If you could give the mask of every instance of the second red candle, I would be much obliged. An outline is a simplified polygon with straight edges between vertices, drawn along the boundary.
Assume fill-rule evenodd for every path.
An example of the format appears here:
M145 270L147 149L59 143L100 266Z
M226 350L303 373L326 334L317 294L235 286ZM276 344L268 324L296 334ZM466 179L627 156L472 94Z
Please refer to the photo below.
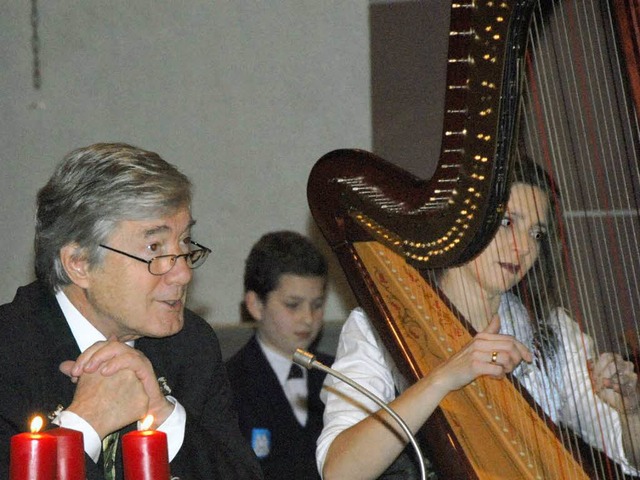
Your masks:
M168 451L167 438L165 433L157 430L144 430L130 432L124 435L122 439L124 470L124 474L125 480L165 480L170 478L170 471L168 457Z
M57 480L85 480L85 459L84 451L83 436L81 432L75 430L64 428L57 428L47 431L47 433L56 437L57 441Z

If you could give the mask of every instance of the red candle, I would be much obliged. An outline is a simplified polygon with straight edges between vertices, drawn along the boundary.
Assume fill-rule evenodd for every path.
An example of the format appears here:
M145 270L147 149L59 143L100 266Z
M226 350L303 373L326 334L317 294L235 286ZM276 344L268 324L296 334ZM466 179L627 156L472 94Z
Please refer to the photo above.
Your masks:
M46 432L56 437L57 441L57 480L85 480L85 468L83 435L80 431L59 427Z
M11 438L10 469L10 480L56 480L56 475L57 454L56 449L56 438L50 435L42 433L38 433L43 423L42 417L35 417L31 423L31 433L23 433L15 435Z
M166 433L159 431L146 429L154 421L152 416L148 422L148 416L143 423L142 430L127 433L123 436L122 441L124 469L124 474L125 480L166 480L170 478L170 473L168 457L168 447Z

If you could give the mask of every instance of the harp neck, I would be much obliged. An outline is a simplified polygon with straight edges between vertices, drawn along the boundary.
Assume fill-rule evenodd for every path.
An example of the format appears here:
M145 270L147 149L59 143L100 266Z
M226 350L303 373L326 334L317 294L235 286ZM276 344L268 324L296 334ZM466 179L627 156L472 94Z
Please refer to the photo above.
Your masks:
M433 178L423 181L369 153L357 150L337 150L318 160L311 173L307 191L312 214L330 243L336 245L363 235L380 240L421 268L436 268L464 263L481 251L492 237L503 212L508 192L512 154L519 110L524 56L528 30L534 2L530 0L486 3L490 6L475 9L474 2L454 2L451 13L444 124L440 158Z

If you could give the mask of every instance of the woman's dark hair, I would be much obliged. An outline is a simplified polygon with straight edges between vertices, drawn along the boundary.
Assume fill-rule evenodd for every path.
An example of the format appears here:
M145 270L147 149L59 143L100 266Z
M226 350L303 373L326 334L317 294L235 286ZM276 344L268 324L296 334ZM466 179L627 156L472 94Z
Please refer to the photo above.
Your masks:
M562 273L561 262L562 255L559 234L558 207L560 203L559 191L553 179L544 168L527 156L521 155L515 163L513 170L513 184L520 183L539 188L546 196L548 203L548 207L546 223L548 228L546 233L540 240L540 253L538 259L519 283L512 288L512 292L518 296L529 311L534 331L535 340L539 348L548 355L552 355L555 350L556 342L552 333L546 325L545 321L555 309L562 307L562 290L565 286Z

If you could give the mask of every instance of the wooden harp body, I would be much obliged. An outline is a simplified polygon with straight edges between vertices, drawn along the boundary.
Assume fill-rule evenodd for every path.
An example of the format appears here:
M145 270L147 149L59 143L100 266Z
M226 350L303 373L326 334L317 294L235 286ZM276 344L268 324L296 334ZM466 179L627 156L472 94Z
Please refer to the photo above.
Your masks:
M360 150L335 150L320 158L311 172L307 192L312 215L338 258L353 291L402 371L417 380L469 342L472 334L466 322L450 308L424 272L463 264L479 254L493 237L504 212L510 185L510 176L519 128L527 57L528 37L538 1L530 0L496 2L452 1L444 121L440 158L433 177L423 180L368 152ZM427 425L431 458L445 478L509 479L622 478L608 459L579 453L584 447L579 439L561 432L511 381L497 382L480 378L462 390L447 396ZM621 6L638 13L638 6Z

